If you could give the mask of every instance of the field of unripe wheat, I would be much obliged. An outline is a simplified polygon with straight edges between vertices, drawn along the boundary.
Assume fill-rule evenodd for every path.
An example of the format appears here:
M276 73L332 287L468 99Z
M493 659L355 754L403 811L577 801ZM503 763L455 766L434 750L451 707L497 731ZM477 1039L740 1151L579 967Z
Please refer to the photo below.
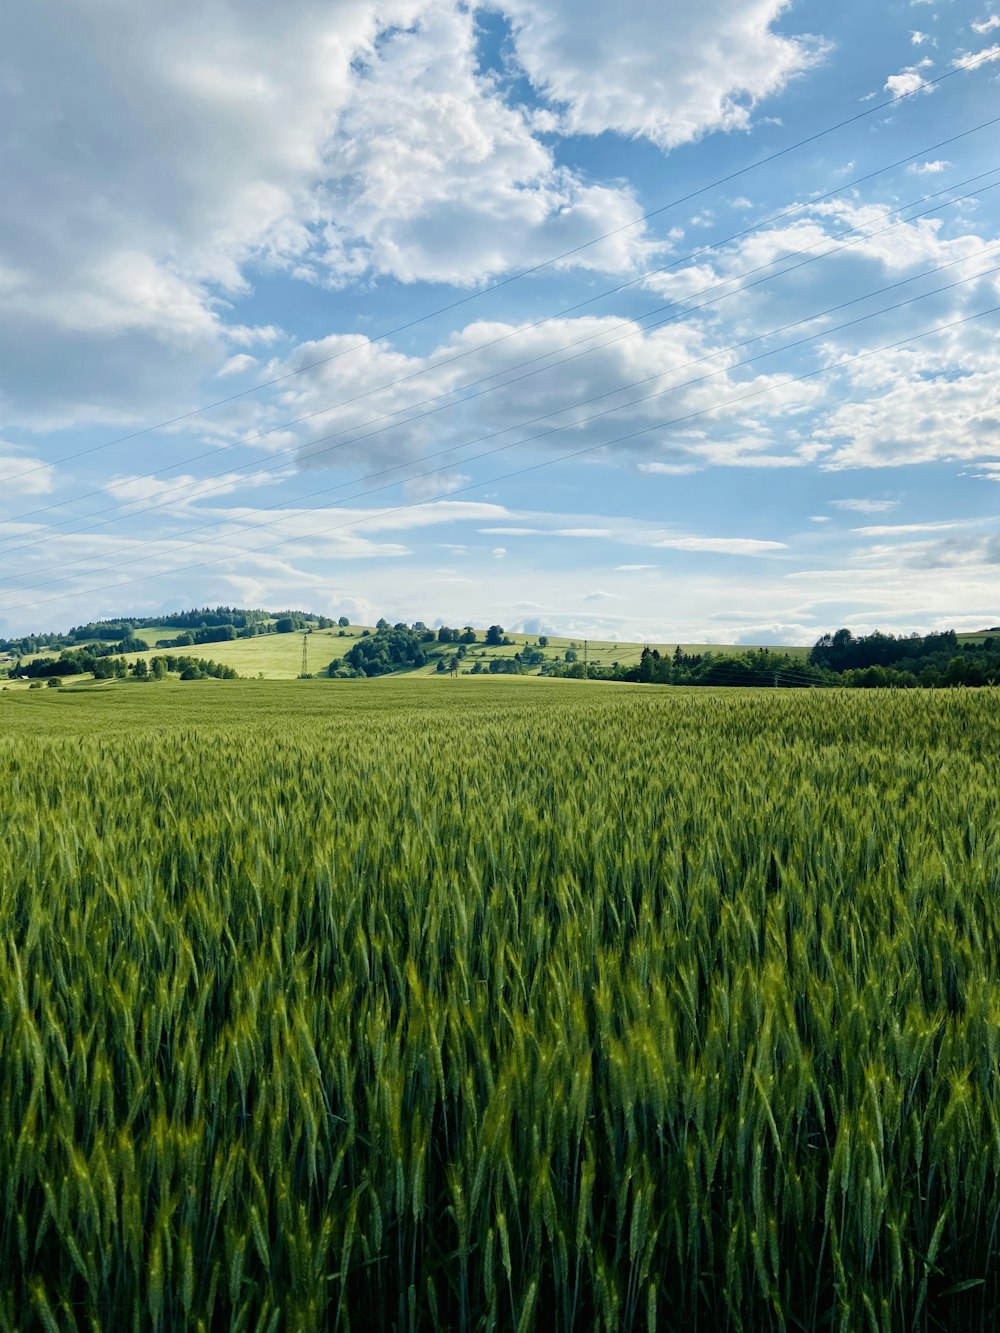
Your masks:
M977 691L715 693L564 682L460 680L363 684L232 682L5 694L0 710L0 1330L452 1330L994 1329L1000 1316L1000 693Z

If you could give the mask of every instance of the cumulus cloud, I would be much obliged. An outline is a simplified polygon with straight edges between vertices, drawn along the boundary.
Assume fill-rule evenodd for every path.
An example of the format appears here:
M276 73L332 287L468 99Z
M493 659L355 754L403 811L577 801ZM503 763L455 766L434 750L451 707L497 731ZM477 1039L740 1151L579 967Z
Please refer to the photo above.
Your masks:
M907 169L911 174L920 175L933 175L941 173L951 166L951 163L945 160L939 159L920 163L911 163Z
M666 22L662 11L639 0L628 0L612 9L596 0L555 0L543 6L524 0L494 0L512 21L515 52L532 82L560 109L564 130L579 134L599 134L608 130L649 139L665 149L696 140L711 130L743 130L750 124L754 108L822 59L826 49L819 38L779 34L774 26L788 8L787 0L707 0L703 4L674 7Z
M267 373L281 374L294 365L326 361L293 380L279 398L285 417L309 417L308 434L299 451L299 465L308 470L363 464L368 469L410 466L451 450L494 451L521 441L543 451L561 452L631 437L609 447L625 456L688 471L704 465L694 454L699 436L672 437L664 459L655 424L711 411L716 433L737 435L741 455L763 448L764 437L754 441L742 420L725 412L726 399L748 383L745 375L731 377L729 367L739 358L714 344L709 330L695 322L647 330L635 321L582 315L527 329L497 321L478 321L459 330L424 357L403 355L383 343L363 345L347 362L335 357L342 345L357 346L357 340L328 339L300 347L292 361L272 363ZM771 415L787 414L790 405L779 384L765 376L758 383L774 390L757 408L754 430L761 431ZM471 456L460 452L453 460L457 467Z
M833 446L821 465L830 470L858 467L882 467L996 456L1000 434L1000 374L983 346L977 346L974 339L954 339L886 354L868 367L869 375L856 377L856 400L839 403L816 427L816 432ZM957 374L956 363L964 367Z
M977 21L972 21L971 28L978 34L984 34L1000 28L1000 16L996 15L992 15L983 20Z
M531 116L504 98L494 78L480 71L475 18L471 11L440 4L431 7L411 31L395 34L362 69L340 122L330 157L337 174L327 182L331 214L323 235L327 250L320 260L337 280L371 269L408 281L431 279L469 284L513 267L524 268L589 241L595 236L624 227L619 234L573 255L573 264L613 272L628 271L650 251L642 226L627 227L642 211L628 189L586 184L571 171L557 167L551 150L537 138Z
M291 14L261 3L163 6L114 0L84 14L65 0L0 20L0 95L20 129L0 146L0 248L4 255L0 353L7 372L7 415L46 428L87 420L121 421L193 392L204 369L236 371L231 349L273 336L230 319L230 304L247 296L254 273L274 269L306 280L339 283L371 273L466 283L547 257L631 221L641 212L627 186L588 183L556 162L524 111L510 104L495 76L478 68L475 15L449 0L303 0ZM580 253L575 264L619 272L645 257L650 242L641 225ZM44 67L47 77L26 79L23 70Z
M887 78L883 88L894 97L900 97L924 89L928 92L933 92L934 88L929 86L917 67L911 66ZM920 62L922 66L928 62Z

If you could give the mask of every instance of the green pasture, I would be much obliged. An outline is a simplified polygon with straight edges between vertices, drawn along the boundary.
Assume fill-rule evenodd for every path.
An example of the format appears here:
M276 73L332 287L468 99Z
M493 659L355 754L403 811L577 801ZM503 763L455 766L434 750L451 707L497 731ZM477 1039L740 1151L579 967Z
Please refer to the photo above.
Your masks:
M247 639L177 648L177 652L230 665L245 678L294 679L301 670L302 632L288 634L270 634ZM324 673L332 658L344 656L365 627L351 626L341 638L339 629L315 630L308 634L308 662L310 674ZM486 668L493 657L511 657L526 644L537 644L538 636L509 633L512 645L489 647L484 642L485 630L478 630L479 642L468 646L462 669L467 670L479 659ZM645 644L608 641L589 641L587 651L589 663L608 666L615 661L628 665L639 661ZM457 644L427 644L430 660L426 665L406 673L413 676L435 675L438 657L451 660ZM550 637L545 652L547 657L562 659L566 650L574 647L581 662L584 656L584 638ZM681 646L687 652L729 652L756 651L756 648L701 644ZM649 644L664 654L673 654L676 644ZM807 658L808 647L785 650ZM144 654L128 654L127 660L132 661ZM153 650L146 654L147 660L158 654Z

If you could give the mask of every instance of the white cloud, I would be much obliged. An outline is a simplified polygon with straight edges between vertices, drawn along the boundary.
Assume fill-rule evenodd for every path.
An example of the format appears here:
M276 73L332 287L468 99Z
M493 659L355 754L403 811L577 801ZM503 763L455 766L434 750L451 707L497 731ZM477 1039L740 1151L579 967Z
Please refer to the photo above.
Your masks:
M431 476L415 478L406 482L405 492L408 499L418 501L435 496L448 494L467 486L472 480L471 475L458 472L452 473L440 473Z
M699 471L699 465L694 463L677 464L658 462L644 462L637 465L638 471L652 475L686 475Z
M842 510L861 513L878 513L891 511L901 503L897 500L885 499L841 499L831 501L832 507Z
M230 357L216 373L221 377L239 374L252 369L258 365L257 359L248 354L242 353Z
M597 134L610 130L626 135L647 138L665 149L696 140L711 131L746 129L757 103L783 90L791 79L814 66L826 51L816 37L791 37L775 31L776 22L788 8L787 0L706 0L698 5L673 6L667 20L662 10L639 0L626 0L612 9L598 0L552 0L541 6L530 0L494 0L513 20L515 50L530 79L562 111L564 128L568 133Z
M520 526L492 526L481 528L480 532L491 535L574 538L579 539L602 539L614 536L614 529L603 527L553 527L549 528Z
M894 97L900 97L925 88L931 93L935 89L927 88L926 81L915 67L908 67L899 73L891 75L885 80L884 89Z
M162 512L187 514L193 504L211 497L216 499L240 490L274 486L282 478L282 474L274 471L264 471L249 475L234 471L214 478L200 478L190 474L180 474L164 479L147 475L133 476L115 476L105 483L105 488L118 504L152 504Z
M0 453L0 486L4 496L48 494L54 489L56 469L39 458L28 456L16 450L15 446L0 440L0 451L9 451Z
M939 531L960 529L970 526L970 522L966 520L957 521L932 521L921 523L890 525L875 525L860 527L852 529L855 534L868 537L889 537Z
M496 559L503 559L507 554L507 549L501 546L497 546L492 549L491 554Z
M737 463L762 448L767 439L753 440L739 417L724 410L726 398L748 384L745 376L731 377L727 368L736 358L730 353L715 354L711 331L691 321L648 331L628 320L590 316L551 320L543 326L524 329L497 321L480 321L459 330L424 357L404 356L383 343L362 345L348 361L336 356L344 346L357 347L357 339L334 337L301 346L291 360L271 363L266 374L281 375L298 365L327 361L290 382L279 399L282 418L310 416L298 463L305 469L363 466L364 471L402 467L468 445L476 454L524 441L540 451L556 453L596 445L690 413L713 409L710 429L728 451L725 462ZM614 456L688 470L703 466L701 435L670 439L669 459L655 458L661 449L654 430L611 448ZM756 407L754 431L762 430L771 416L787 416L791 403L779 382L761 376L760 383L776 390ZM453 398L462 387L482 386L475 396ZM463 466L469 455L448 453L455 466ZM809 386L798 386L797 400L809 400ZM505 371L523 369L508 381ZM767 465L754 458L747 466Z
M976 70L982 65L993 63L1000 58L1000 43L976 52L961 54L952 61L954 67L961 68L967 65Z
M919 30L915 30L911 32L911 43L916 46L919 46L924 44L931 40L929 35Z
M640 564L623 564L614 567L616 572L636 572L654 570L660 567L653 564Z
M766 555L774 551L787 549L786 544L780 541L762 540L742 538L724 538L693 536L679 536L660 540L652 543L655 547L690 552L701 552L742 556Z
M326 252L313 267L339 281L371 270L407 281L430 280L469 283L514 267L524 268L630 222L643 211L627 189L585 185L574 173L556 166L551 151L536 138L531 117L505 99L493 78L480 72L475 14L446 3L429 4L416 26L381 43L358 75L327 155ZM649 249L641 225L577 254L572 263L603 270L629 271Z
M897 466L995 456L1000 425L1000 372L992 362L988 348L969 337L935 348L932 343L883 355L868 366L868 375L857 377L858 400L838 403L816 428L817 433L834 446L822 465L826 469Z
M341 282L367 274L467 282L538 261L633 220L641 210L626 185L590 184L557 163L526 112L511 104L497 78L479 68L474 14L449 0L304 0L287 13L258 1L156 6L149 0L110 0L82 16L68 0L55 0L46 11L0 12L0 96L20 130L0 144L0 250L4 255L0 340L9 418L46 428L89 421L125 421L188 406L202 376L248 368L231 352L279 335L230 320L230 303L248 295L253 274L275 268L307 280ZM580 252L573 264L630 272L650 251L642 225ZM45 77L24 77L44 65Z
M488 535L519 536L537 536L544 535L544 529L524 526L491 526L478 529L482 533Z
M951 166L950 161L938 159L939 160L927 161L920 163L911 163L907 169L909 173L917 175L932 175L941 173Z
M971 28L978 34L984 34L1000 28L1000 15L992 15L985 19L978 21L972 21Z
M837 198L806 207L789 222L762 230L697 261L698 273L692 283L686 269L652 279L650 285L665 295L712 288L732 294L717 305L719 332L740 329L750 338L764 329L807 317L805 333L821 333L814 345L817 365L831 365L860 352L863 358L819 378L768 394L769 409L782 400L784 421L761 423L748 407L748 442L701 422L709 437L687 445L688 459L716 465L845 467L901 465L933 460L982 458L996 451L1000 374L992 353L996 320L989 316L949 329L952 321L993 309L1000 301L996 228L950 211L902 223L888 216L885 207ZM823 334L824 321L808 319L825 306L927 273L921 285L898 287L885 301L898 309L867 323ZM737 285L748 270L767 275L788 260L823 256L744 292ZM833 316L835 322L879 308L863 301ZM926 332L909 346L873 353L868 350ZM789 412L807 407L806 419L796 422ZM928 291L933 297L908 304ZM835 235L853 231L838 244Z

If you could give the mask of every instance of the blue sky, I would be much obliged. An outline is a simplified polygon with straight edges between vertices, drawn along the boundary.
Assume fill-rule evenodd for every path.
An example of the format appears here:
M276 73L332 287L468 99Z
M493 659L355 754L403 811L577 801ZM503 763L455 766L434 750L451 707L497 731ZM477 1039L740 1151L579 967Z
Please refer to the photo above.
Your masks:
M503 0L479 7L436 0L212 4L52 3L6 7L0 25L0 635L217 602L407 619L665 641L808 642L837 625L902 630L1000 624L1000 404L1000 11L992 0L907 0L881 5L709 0L693 5Z

